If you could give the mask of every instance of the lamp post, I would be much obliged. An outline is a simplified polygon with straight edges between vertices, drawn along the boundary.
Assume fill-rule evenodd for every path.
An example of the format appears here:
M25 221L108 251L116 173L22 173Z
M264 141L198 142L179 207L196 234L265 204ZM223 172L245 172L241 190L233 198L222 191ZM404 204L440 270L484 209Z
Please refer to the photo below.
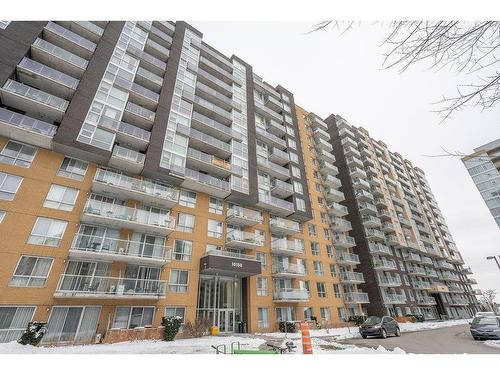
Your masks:
M499 269L500 269L500 263L496 256L489 256L485 258L488 260L489 260L493 259L496 263ZM499 257L500 259L500 256Z

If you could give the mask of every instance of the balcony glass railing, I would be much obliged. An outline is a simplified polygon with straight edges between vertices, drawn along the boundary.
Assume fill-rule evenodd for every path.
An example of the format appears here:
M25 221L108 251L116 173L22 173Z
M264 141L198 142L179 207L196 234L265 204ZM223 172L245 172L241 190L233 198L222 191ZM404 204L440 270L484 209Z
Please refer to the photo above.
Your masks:
M158 86L162 86L163 80L163 78L141 67L139 67L137 71L137 75L147 79L153 83Z
M232 86L212 75L202 68L201 68L199 69L198 70L198 75L199 79L200 77L209 81L213 83L224 90L229 93L232 93Z
M263 219L262 214L258 211L238 206L232 206L234 207L228 209L227 213L227 217L231 217L247 219L258 222L262 223Z
M383 298L384 302L390 304L404 303L406 302L406 298L404 295L396 294L392 294L388 295L384 295Z
M279 250L299 253L303 253L304 251L304 246L302 243L290 240L282 239L274 239L271 243L271 249L274 250L279 251Z
M307 300L310 298L310 294L308 290L304 289L279 289L274 292L274 299L277 300L281 300L285 301L290 300Z
M168 229L173 229L175 220L167 213L162 213L163 210L152 208L149 210L138 208L130 207L113 203L106 203L90 197L83 211L87 214L101 216L111 219L121 220L139 224Z
M344 214L348 214L348 210L347 207L344 206L337 203L330 203L332 204L328 204L327 207L328 210L332 210L336 211L341 212Z
M188 148L187 156L188 158L192 158L205 163L230 171L231 169L231 164L228 162L224 160L211 155L192 148Z
M378 275L379 283L382 286L393 287L400 286L402 283L401 279L399 275L395 276L386 276Z
M149 54L148 53L141 50L134 46L130 45L127 48L127 52L128 52L137 58L154 66L160 70L160 71L164 71L166 68L166 63Z
M167 186L151 180L134 178L118 173L100 168L99 167L94 178L95 181L120 187L121 188L154 196L173 201L178 201L179 191L172 187Z
M24 57L19 64L18 67L20 67L31 72L32 74L39 75L72 89L76 89L80 81L68 75L58 71L38 62L25 57Z
M152 123L154 121L155 117L155 112L152 111L142 107L136 104L131 102L127 102L126 107L125 109L130 112L138 116L143 118Z
M346 282L364 282L364 278L363 273L357 272L342 272L341 274L340 272L340 277L341 281Z
M296 232L300 232L300 223L296 222L282 218L274 217L275 218L271 218L270 223L271 226L275 226L281 228Z
M60 111L66 111L69 104L69 102L65 100L37 89L31 87L10 79L9 78L2 88L2 90L21 96L46 105L56 109Z
M374 268L393 269L393 270L397 269L396 264L393 260L381 259L375 259L373 263L374 267Z
M54 136L57 130L57 126L32 118L28 116L16 113L0 107L0 121L19 128L29 131L39 133L46 136L50 137Z
M185 168L185 177L203 184L216 188L223 190L230 191L230 184L226 181L210 175L201 173L197 171L187 168Z
M143 154L134 150L130 149L117 145L115 145L113 149L112 156L112 157L116 157L120 159L128 161L136 164L143 165L145 160L145 154Z
M150 100L154 102L154 103L158 103L159 99L159 94L156 93L134 82L133 81L130 91L134 93Z
M217 114L225 119L229 121L232 121L232 115L230 111L225 110L217 105L214 104L209 101L202 98L198 96L195 96L194 101L196 104Z
M255 233L251 232L241 231L243 230L232 229L227 232L226 237L226 242L233 242L231 241L243 242L256 245L261 247L264 243L264 242L262 238L255 235Z
M230 251L215 250L211 249L206 251L205 255L210 255L226 257L238 259L241 259L256 260L256 257L253 255L248 255L243 253Z
M53 22L49 22L45 27L45 29L57 34L67 40L82 47L90 52L94 52L95 48L96 48L96 44L61 26Z
M230 151L231 153L231 146L227 143L223 142L218 139L199 131L195 129L191 128L190 131L190 136L194 138L199 141L209 144L229 153Z
M192 118L192 120L196 121L200 123L223 133L227 136L229 137L233 137L234 133L230 127L222 124L199 113L195 111L193 111Z
M358 264L360 263L359 256L355 254L351 253L343 252L337 252L337 257L336 255L337 262L342 263L348 262L349 263L354 263Z
M259 155L257 157L257 161L259 165L273 171L285 176L290 176L290 172L289 169L283 167L277 164L272 162L265 158Z
M351 293L344 293L343 298L344 296L344 301L347 303L369 303L369 300L368 293L364 293L358 292L359 293L353 292L349 292Z
M64 49L54 45L38 37L32 45L32 49L34 47L65 61L83 70L87 69L88 62L87 60L69 52Z
M122 297L124 298L136 296L153 297L155 298L164 297L166 293L166 281L147 279L136 279L109 277L77 275L62 274L56 289L56 294L87 295L91 296L104 295L111 297Z
M286 147L286 141L269 132L265 129L262 128L258 126L256 126L256 132L264 137L277 144L284 148Z
M389 247L380 243L369 243L369 248L372 253L383 253L388 255L392 255L392 252Z
M303 275L307 274L305 269L302 265L298 264L288 263L273 263L272 268L272 273L275 274L281 274L283 273L288 274Z
M273 196L265 195L259 195L259 201L264 203L284 209L293 211L294 207L293 203Z
M99 237L93 235L77 234L74 239L71 249L74 250L84 251L95 254L99 254L116 255L133 257L148 258L160 260L166 260L171 258L171 247L166 246L163 244L155 244L151 243L127 240L117 238Z

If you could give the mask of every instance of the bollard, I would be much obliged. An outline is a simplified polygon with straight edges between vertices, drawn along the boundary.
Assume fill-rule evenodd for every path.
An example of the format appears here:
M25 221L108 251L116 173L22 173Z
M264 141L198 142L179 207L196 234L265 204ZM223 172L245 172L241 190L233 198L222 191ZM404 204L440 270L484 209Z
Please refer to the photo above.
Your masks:
M301 332L302 336L302 340L303 354L313 354L312 344L308 324L305 322L301 322L300 325Z

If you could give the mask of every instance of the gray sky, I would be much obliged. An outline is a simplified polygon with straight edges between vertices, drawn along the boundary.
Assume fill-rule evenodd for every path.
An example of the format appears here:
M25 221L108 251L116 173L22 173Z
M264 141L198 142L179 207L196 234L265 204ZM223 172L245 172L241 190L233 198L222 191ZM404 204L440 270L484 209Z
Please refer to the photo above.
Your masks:
M442 154L441 146L447 150L468 153L474 148L500 137L500 107L483 113L478 109L466 109L443 124L439 124L439 119L432 104L446 95L453 95L456 83L469 83L474 77L461 76L445 70L438 72L427 70L427 65L418 65L400 75L396 70L381 70L384 48L379 46L387 30L383 25L363 24L342 35L335 31L308 33L313 22L189 22L204 34L203 39L228 56L235 54L252 65L255 72L272 85L280 84L293 92L298 105L323 117L333 113L343 115L352 125L365 127L375 139L382 139L392 151L397 151L424 170L453 236L467 264L471 266L481 289L497 289L500 295L500 271L493 262L485 259L486 255L500 255L500 232L480 195L459 158L433 158L424 156Z

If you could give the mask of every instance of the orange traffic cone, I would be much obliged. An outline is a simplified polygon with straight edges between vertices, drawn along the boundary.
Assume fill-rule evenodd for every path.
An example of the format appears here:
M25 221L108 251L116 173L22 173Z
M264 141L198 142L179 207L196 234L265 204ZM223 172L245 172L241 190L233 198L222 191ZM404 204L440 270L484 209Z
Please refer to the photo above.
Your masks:
M302 336L302 340L303 354L313 354L312 344L308 324L305 322L301 322L300 325L301 332Z

